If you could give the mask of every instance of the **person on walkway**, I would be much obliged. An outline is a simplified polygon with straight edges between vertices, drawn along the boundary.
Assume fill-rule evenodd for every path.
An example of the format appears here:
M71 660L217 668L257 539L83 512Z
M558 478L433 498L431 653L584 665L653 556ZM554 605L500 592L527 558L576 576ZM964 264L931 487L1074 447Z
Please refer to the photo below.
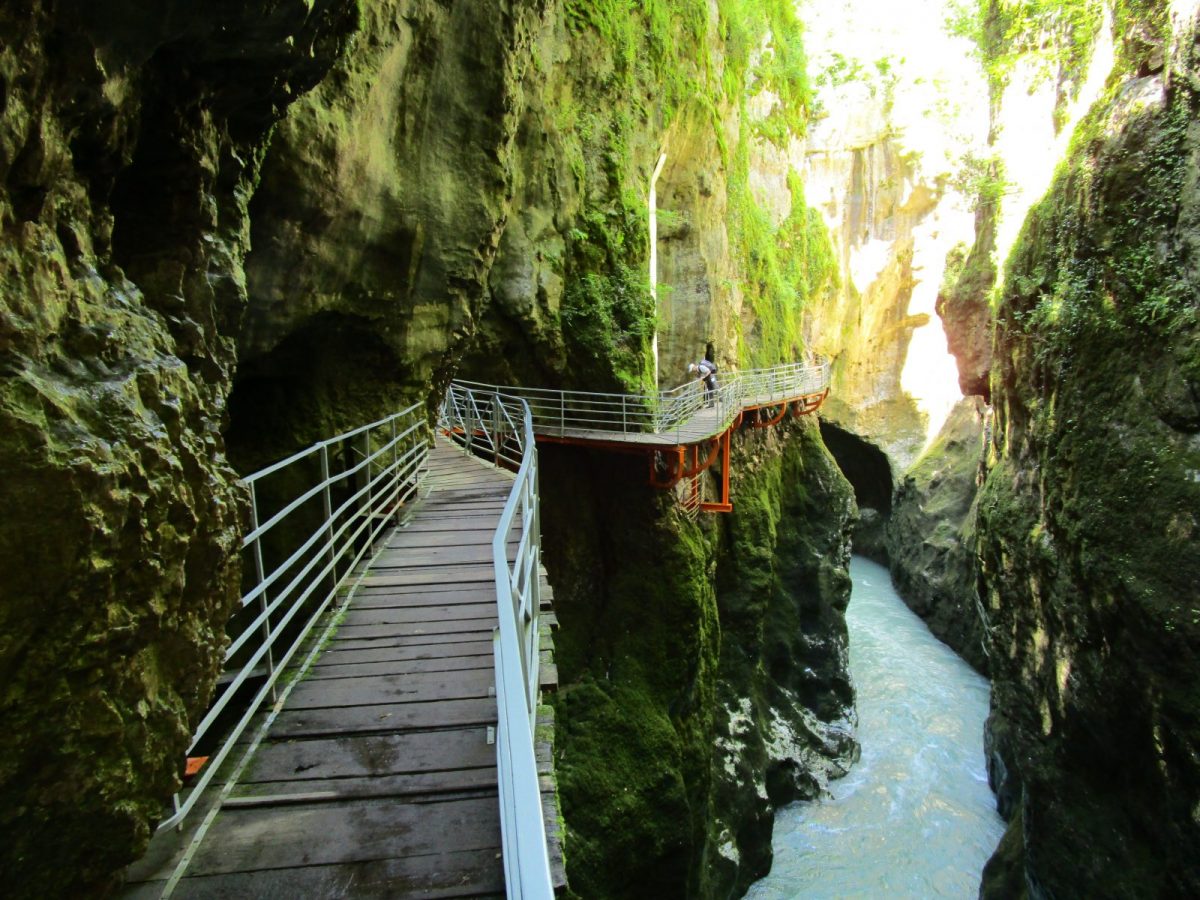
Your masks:
M699 378L705 384L705 401L708 406L712 406L715 402L715 393L717 388L716 365L706 358L699 362L689 364L688 372Z

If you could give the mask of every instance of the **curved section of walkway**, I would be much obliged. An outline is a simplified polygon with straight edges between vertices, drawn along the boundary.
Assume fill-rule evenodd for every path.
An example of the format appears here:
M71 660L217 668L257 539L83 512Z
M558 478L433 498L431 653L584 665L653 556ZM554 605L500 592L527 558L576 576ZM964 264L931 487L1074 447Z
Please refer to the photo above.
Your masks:
M700 443L723 434L747 411L791 403L804 403L804 412L813 412L828 392L830 381L829 363L811 365L795 364L736 372L726 377L719 375L719 388L709 397L698 379L659 394L614 394L491 385L459 380L453 384L468 390L448 392L446 403L462 403L467 392L480 397L497 396L504 400L524 400L531 410L534 429L539 439L555 439L577 443L634 445L649 449ZM480 421L489 414L487 410L459 409L460 419Z

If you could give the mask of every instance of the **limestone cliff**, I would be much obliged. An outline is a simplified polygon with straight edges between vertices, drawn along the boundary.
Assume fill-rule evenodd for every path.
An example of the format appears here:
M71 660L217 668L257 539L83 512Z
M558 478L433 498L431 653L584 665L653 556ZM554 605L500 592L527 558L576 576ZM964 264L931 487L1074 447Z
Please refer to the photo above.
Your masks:
M992 631L993 708L989 723L990 773L1011 830L984 876L986 896L1191 896L1200 891L1200 830L1196 819L1197 753L1200 550L1195 513L1200 506L1200 369L1194 253L1200 204L1195 181L1200 148L1195 127L1200 77L1194 4L1116 3L1113 21L1119 56L1105 93L1080 126L1048 195L1032 210L1009 262L996 316L996 351L991 381L995 420L977 519L985 604Z

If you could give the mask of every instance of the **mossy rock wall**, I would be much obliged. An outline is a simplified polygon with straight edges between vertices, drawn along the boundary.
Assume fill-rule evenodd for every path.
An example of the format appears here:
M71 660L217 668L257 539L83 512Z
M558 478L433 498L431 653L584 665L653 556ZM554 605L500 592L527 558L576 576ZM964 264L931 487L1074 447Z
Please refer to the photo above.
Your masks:
M989 721L990 773L1004 812L1023 833L1020 854L1008 838L984 885L1012 883L1014 868L1031 896L1192 896L1200 892L1200 831L1194 807L1200 781L1200 609L1196 588L1200 581L1200 341L1195 256L1200 220L1197 44L1193 22L1171 22L1163 4L1120 3L1115 14L1120 59L1106 94L1083 121L1050 192L1031 214L1008 265L998 316L992 395L996 412L987 477L979 499L978 526L986 612L992 627L992 713Z
M955 407L937 439L904 475L898 485L886 531L887 561L896 589L909 607L925 620L931 631L983 674L987 674L986 631L977 585L975 506L986 412L978 398L966 398Z
M646 486L646 460L549 447L542 452L543 516L547 563L561 626L555 641L561 684L556 697L556 769L567 832L566 857L570 887L579 897L735 897L769 868L772 809L795 798L813 796L856 755L849 720L853 694L846 671L844 608L848 598L848 528L854 511L851 493L813 427L789 426L774 434L750 430L735 436L735 511L688 522L670 496Z
M717 678L716 752L713 762L714 799L707 865L711 897L740 896L753 881L770 871L773 810L794 800L811 800L821 796L828 781L843 774L859 753L854 738L854 691L849 678L845 610L849 597L850 528L855 516L853 492L822 442L816 423L808 419L768 430L744 429L734 437L734 512L709 524L718 531L716 590L722 641Z
M248 230L247 206L270 129L293 98L323 76L357 20L354 2L210 4L173 0L146 5L36 1L0 9L0 459L0 560L4 584L0 620L0 669L4 674L0 747L0 865L9 897L83 896L109 887L114 871L140 853L179 780L192 725L207 703L224 652L224 624L238 592L238 556L246 499L224 457L221 430L235 357L235 336L246 305L243 266Z

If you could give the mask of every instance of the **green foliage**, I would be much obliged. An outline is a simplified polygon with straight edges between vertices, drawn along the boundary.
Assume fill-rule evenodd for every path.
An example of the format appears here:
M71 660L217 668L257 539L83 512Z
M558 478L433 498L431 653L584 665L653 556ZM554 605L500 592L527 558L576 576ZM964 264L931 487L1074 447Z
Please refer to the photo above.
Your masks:
M1186 273L1189 263L1171 234L1180 213L1179 185L1186 179L1188 130L1193 114L1187 103L1177 101L1153 129L1130 126L1119 151L1107 148L1102 130L1107 122L1099 112L1082 122L1076 134L1070 155L1046 198L1031 213L1009 267L1012 289L1009 304L1012 324L1034 340L1038 359L1060 371L1072 365L1085 344L1128 333L1144 335L1151 342L1169 341L1179 332L1195 327L1198 307ZM1121 185L1107 204L1102 179ZM1049 234L1054 234L1053 253L1046 253Z
M693 72L698 59L707 61L707 54L701 50L708 23L707 4L700 0L567 0L565 7L569 27L579 35L592 29L610 51L613 68L607 79L607 87L639 93L641 85L653 85L668 121L699 87Z
M768 124L760 125L760 135L781 147L786 147L788 135L803 136L813 108L814 94L808 76L808 61L803 45L801 26L791 0L719 0L720 28L726 51L726 64L723 86L725 97L736 105L743 103L746 97L767 89L780 99L768 119ZM760 47L764 51L751 71L750 62Z
M743 293L753 311L755 320L752 333L741 336L740 355L747 364L767 366L799 359L802 353L801 328L802 312L807 302L833 291L839 286L839 268L828 232L818 211L807 206L801 179L794 171L789 174L789 186L792 197L792 213L777 227L773 227L768 215L755 201L748 185L748 148L744 139L729 183L731 235L740 258Z
M950 181L951 185L966 197L971 198L972 211L976 211L983 207L996 207L1010 190L1012 183L1006 179L1003 160L996 154L984 157L968 151L959 161L957 170Z
M949 33L967 38L975 44L985 72L995 91L1002 89L1018 59L1034 59L1038 64L1043 78L1054 78L1059 88L1058 116L1064 111L1066 102L1075 97L1085 78L1094 45L1104 18L1104 0L964 0L951 6L945 25Z

